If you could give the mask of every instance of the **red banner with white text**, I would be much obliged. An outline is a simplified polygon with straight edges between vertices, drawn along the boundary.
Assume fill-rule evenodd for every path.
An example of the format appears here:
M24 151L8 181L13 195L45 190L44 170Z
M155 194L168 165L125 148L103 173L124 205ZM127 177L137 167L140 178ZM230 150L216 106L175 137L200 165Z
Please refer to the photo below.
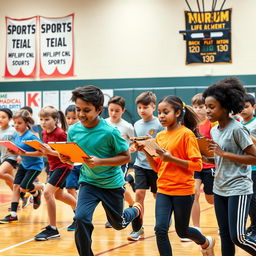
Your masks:
M36 71L36 29L37 17L33 17L25 19L13 19L6 16L6 29L7 33L6 40L6 56L5 73L5 77L11 78L18 77L35 77Z
M66 77L74 75L74 13L65 17L59 18L52 18L40 17L40 78L55 77Z

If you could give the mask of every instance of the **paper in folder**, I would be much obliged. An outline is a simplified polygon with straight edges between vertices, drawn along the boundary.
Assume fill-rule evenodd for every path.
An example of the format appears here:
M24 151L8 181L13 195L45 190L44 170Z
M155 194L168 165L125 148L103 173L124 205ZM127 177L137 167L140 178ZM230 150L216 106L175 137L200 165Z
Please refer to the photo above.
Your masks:
M209 151L208 147L210 143L210 141L205 137L199 137L201 138L197 138L198 146L199 144L199 149L202 155L206 156L207 157L214 157L214 153L210 151Z
M48 142L47 144L52 148L61 154L65 155L70 157L70 160L74 163L84 163L84 159L82 158L90 158L90 157L77 143L73 142Z
M135 141L140 145L144 145L144 149L147 153L153 157L157 157L160 156L156 153L156 149L161 149L157 143L155 138L154 138L147 136L144 136L140 137L134 137L130 138L130 140L135 142Z

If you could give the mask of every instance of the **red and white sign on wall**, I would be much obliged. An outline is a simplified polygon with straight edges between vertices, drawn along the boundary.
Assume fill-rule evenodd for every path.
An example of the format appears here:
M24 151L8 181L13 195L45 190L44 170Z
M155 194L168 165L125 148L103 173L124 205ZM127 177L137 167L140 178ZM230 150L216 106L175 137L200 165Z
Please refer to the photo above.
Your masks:
M31 92L26 92L26 105L31 107L33 110L33 117L37 124L39 121L38 114L40 110L42 107L42 98L41 91L29 91Z
M65 77L74 75L74 14L73 14L60 18L52 18L40 17L40 68L40 78L55 77Z
M6 54L5 77L11 77L9 78L18 77L35 77L36 69L36 29L37 17L33 17L25 19L13 19L6 16L6 29L7 33L6 42Z

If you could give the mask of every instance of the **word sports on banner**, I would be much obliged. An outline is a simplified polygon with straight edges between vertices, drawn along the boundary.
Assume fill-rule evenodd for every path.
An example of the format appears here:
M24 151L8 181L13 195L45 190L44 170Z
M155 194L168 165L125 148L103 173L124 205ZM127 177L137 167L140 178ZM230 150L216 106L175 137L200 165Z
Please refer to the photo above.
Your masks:
M7 17L6 18L6 56L5 73L4 77L9 78L19 77L22 78L27 77L31 78L36 76L36 32L37 16L29 18L23 19L14 19Z
M55 77L68 77L74 75L74 14L72 14L67 16L59 18L51 18L41 17L39 18L40 22L40 78Z

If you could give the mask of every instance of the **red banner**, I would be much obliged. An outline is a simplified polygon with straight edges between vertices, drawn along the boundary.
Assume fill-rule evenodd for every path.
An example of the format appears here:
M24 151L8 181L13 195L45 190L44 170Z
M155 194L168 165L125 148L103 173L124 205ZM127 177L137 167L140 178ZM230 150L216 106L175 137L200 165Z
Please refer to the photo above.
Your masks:
M40 78L55 77L66 77L74 75L74 13L65 17L59 18L52 18L40 17Z
M33 17L25 19L12 19L6 16L6 29L7 33L6 42L6 58L5 73L5 77L11 78L18 77L35 77L36 71L36 29L37 17Z

